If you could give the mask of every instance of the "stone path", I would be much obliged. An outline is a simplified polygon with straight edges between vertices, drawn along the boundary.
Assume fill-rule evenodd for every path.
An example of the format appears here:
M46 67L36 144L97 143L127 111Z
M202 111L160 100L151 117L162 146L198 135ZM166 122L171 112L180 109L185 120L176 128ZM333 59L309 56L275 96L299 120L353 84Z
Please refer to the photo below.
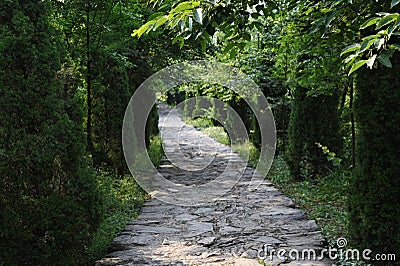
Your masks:
M246 166L242 177L228 193L205 204L194 206L177 206L152 198L145 203L138 218L129 223L122 234L113 240L112 253L95 263L98 265L264 265L332 265L329 261L313 260L313 250L319 256L325 242L314 220L309 220L304 212L296 208L291 200L275 189L270 181L266 180L256 190L250 191L248 185L254 170L250 167ZM164 106L160 111L160 122L163 139L171 161L175 154L192 162L180 165L164 159L159 169L160 173L171 181L186 187L195 187L215 179L226 170L228 159L243 163L243 161L226 146L216 142L191 126L184 125L178 114L171 114L170 120L166 122L166 110ZM180 127L179 136L170 132L170 126ZM210 165L204 169L204 162Z

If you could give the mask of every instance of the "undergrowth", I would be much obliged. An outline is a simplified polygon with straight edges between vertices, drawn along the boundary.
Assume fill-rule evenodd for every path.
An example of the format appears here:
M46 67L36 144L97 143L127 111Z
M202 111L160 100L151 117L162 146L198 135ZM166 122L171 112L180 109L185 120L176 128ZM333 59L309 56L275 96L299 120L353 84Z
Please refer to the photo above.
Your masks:
M201 131L207 135L213 138L220 143L227 145L231 145L229 135L225 131L222 126L214 126L211 120L202 117L191 120L186 120L185 122L194 126ZM234 144L231 146L232 150L239 154L243 158L248 158L249 163L253 166L257 165L259 155L259 151L251 142L247 141L239 144Z
M104 213L101 221L95 233L91 243L87 250L88 264L93 264L93 262L103 257L108 251L111 246L113 239L121 233L128 222L138 216L141 207L144 201L148 196L144 190L139 186L132 175L119 176L111 173L104 169L98 169L97 172L99 189L102 191L104 206L103 204ZM163 151L161 142L161 138L158 136L152 138L148 151L149 156L155 166L159 165L163 155Z
M297 207L306 211L310 219L315 219L321 231L332 244L338 238L347 236L347 220L346 205L348 189L351 176L349 173L341 171L331 172L323 178L317 180L309 179L296 182L292 181L288 167L282 155L275 158L270 171L269 176L274 185L286 195L292 199Z

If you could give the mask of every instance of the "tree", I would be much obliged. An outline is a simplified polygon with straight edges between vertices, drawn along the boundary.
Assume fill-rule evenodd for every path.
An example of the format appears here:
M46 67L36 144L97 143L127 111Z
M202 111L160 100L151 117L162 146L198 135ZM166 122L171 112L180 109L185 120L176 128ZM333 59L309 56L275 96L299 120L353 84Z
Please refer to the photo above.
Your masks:
M400 118L400 94L399 90L400 84L400 55L396 54L392 60L394 68L390 69L380 65L377 69L371 70L364 68L359 71L355 78L356 99L355 114L358 131L356 146L357 157L353 182L349 196L349 210L350 216L349 233L354 244L361 249L371 249L374 253L389 254L400 254L400 230L397 225L400 221L400 211L396 204L400 199L400 180L398 176L400 165L398 158L398 151L400 147L400 140L399 136L400 130L399 124Z
M348 46L341 54L353 53L344 60L351 66L349 74L357 71L354 78L356 94L355 109L355 116L358 132L356 144L356 162L353 181L348 202L350 215L349 232L353 244L360 249L371 249L374 254L400 254L400 231L397 225L400 221L400 212L394 203L400 201L400 182L398 175L400 168L397 151L400 146L399 132L400 108L398 104L400 100L400 93L398 89L400 85L400 53L395 51L400 49L399 31L400 27L400 17L398 13L376 12L396 8L400 1L392 1L383 5L376 3L367 6L366 21L358 25L364 34L361 43ZM370 27L375 26L375 32ZM373 16L374 12L379 16Z
M349 75L354 75L354 87L356 94L354 113L357 127L356 150L355 149L356 160L353 175L353 180L348 199L349 213L349 234L353 245L360 249L371 249L374 254L383 253L400 254L399 236L400 232L397 225L400 220L399 210L395 206L394 202L399 202L400 186L399 179L397 174L400 167L397 150L399 146L399 137L400 129L398 125L400 111L398 105L400 95L398 90L399 84L398 74L400 69L399 41L400 18L397 12L399 0L370 2L360 1L337 1L327 8L332 15L329 23L342 31L350 32L347 47L340 53L346 56L343 62L349 66ZM327 16L323 16L319 21L326 21Z
M151 52L153 58L159 59L159 54L164 52L159 49L153 49L157 45L163 45L155 42L151 36L145 41L151 45L141 45L142 40L132 40L130 34L132 25L140 23L142 15L148 11L139 2L127 0L121 1L80 1L70 0L58 4L57 17L57 22L62 31L69 49L70 57L81 65L80 71L85 87L86 97L86 126L87 146L92 158L94 167L105 167L120 174L126 173L127 169L122 151L121 134L124 113L130 98L138 86L153 72L152 67L159 67L150 60L147 55ZM149 144L151 136L158 134L158 116L155 108L149 118L149 124L146 136L146 143Z
M299 178L306 168L309 175L325 173L328 168L326 157L315 142L319 142L337 153L342 149L341 138L339 133L338 92L338 87L343 87L340 70L341 61L331 56L340 50L340 46L332 47L332 39L320 40L319 36L310 34L311 24L310 13L318 11L322 6L309 1L296 2L292 1L268 1L264 2L254 1L247 2L239 1L219 2L211 1L182 1L172 5L169 10L156 13L146 24L134 31L133 36L140 36L163 25L170 30L176 32L175 41L180 41L183 48L185 40L196 40L201 43L204 50L211 41L213 35L221 36L219 43L222 47L222 53L233 58L251 42L254 31L266 35L271 35L274 42L262 43L264 49L268 49L276 53L273 57L275 76L280 78L288 89L292 92L294 98L289 133L289 150L288 154L293 176ZM257 124L248 127L250 132L256 132L251 136L255 145L258 147ZM238 110L245 110L243 103L232 101L233 107ZM248 112L241 115L248 125L252 122ZM308 127L303 127L302 118L307 113L309 120ZM302 90L298 94L295 90ZM299 114L293 113L301 110ZM319 102L323 104L313 105Z
M349 55L343 62L350 65L349 74L358 72L355 78L356 104L354 109L358 131L356 150L357 159L354 172L354 181L349 198L350 224L350 236L357 247L373 248L375 253L393 252L399 254L399 212L395 205L399 200L399 179L397 175L399 168L398 152L399 140L399 93L398 89L399 55L400 16L398 12L399 0L385 1L350 1L346 0L328 1L236 1L180 1L174 4L169 1L163 1L168 3L145 24L133 32L134 36L140 36L163 25L175 33L175 39L182 47L187 39L197 40L205 51L213 33L218 32L226 39L224 52L234 57L252 38L249 29L263 27L257 19L279 12L279 5L284 6L284 13L303 11L299 20L288 26L298 30L295 34L306 38L301 41L312 47L319 47L316 51L309 49L297 56L298 50L294 50L295 57L288 58L288 51L279 51L278 56L284 56L283 62L290 59L303 66L291 68L287 63L280 64L284 75L291 84L295 104L291 122L293 136L298 129L309 130L306 124L296 126L294 119L302 120L301 114L319 111L322 105L312 99L300 101L304 97L321 94L325 97L331 95L337 97L336 85L343 81L341 88L346 97L346 84L350 82L343 78L335 81L334 76L341 76L338 62L330 62L329 58L338 58L343 44L351 44L341 53ZM375 30L363 34L358 28L367 29L375 25ZM299 45L301 42L290 39L288 44ZM312 37L316 32L320 32L323 39ZM318 83L329 84L322 90L318 87ZM320 57L328 57L327 63L321 63ZM334 111L337 100L328 105ZM310 15L314 22L310 23L304 17ZM298 163L302 156L298 156L294 163ZM359 44L353 44L355 40L360 40ZM326 49L330 49L330 54L325 53ZM306 81L310 76L312 81ZM303 146L294 149L301 150Z
M85 156L85 144L82 126L82 115L79 111L74 82L68 82L68 73L60 71L63 58L62 47L56 31L51 27L50 18L51 7L47 2L33 1L2 1L0 16L1 23L0 36L0 118L0 170L2 178L0 180L0 233L0 259L4 264L67 265L75 265L80 263L85 248L97 223L100 211L100 201L94 177L87 166Z

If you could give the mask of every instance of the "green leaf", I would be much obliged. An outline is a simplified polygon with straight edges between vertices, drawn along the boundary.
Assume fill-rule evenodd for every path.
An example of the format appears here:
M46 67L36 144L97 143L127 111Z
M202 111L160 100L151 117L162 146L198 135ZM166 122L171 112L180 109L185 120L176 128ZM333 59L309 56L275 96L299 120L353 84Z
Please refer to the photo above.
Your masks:
M258 30L258 31L262 32L264 27L262 23L257 21L255 21L250 24Z
M349 76L355 71L367 63L367 60L359 60L361 61L356 61L358 62L354 63L350 70L349 74L348 74Z
M314 11L314 7L309 8L306 12L305 10L305 15L307 15L307 16Z
M371 47L371 46L375 41L375 39L368 39L370 40L366 40L361 44L360 51L361 52L363 52Z
M150 31L153 27L155 23L155 21L153 20L151 21L149 21L140 27L139 29L135 30L134 31L132 34L133 37L138 36L139 39L144 33L145 33Z
M153 14L148 18L148 21L150 21L163 16L165 14L162 12L157 12Z
M154 28L153 27L153 31L154 31L159 27L165 23L168 19L167 20L167 16L165 16L160 18L156 21Z
M180 20L178 24L179 24L181 31L185 31L184 30L186 26L186 24L184 20Z
M176 37L172 40L172 44L174 44L178 42L179 41L181 41L182 37Z
M357 53L355 54L353 54L348 57L344 60L345 64L349 64L353 62L358 56L359 54Z
M370 35L363 38L361 39L363 40L378 39L376 38L383 36L380 34L376 34L374 35Z
M202 8L199 8L193 11L193 13L194 19L197 23L202 24L203 19L202 12Z
M376 14L383 17L384 16L391 15L391 13L385 12L380 12L376 13Z
M378 61L385 66L389 68L392 68L392 64L390 60L390 58L392 55L392 53L388 51L386 51L382 53L378 56Z
M237 47L233 48L230 52L230 59L234 59L239 52L239 49Z
M186 10L190 10L194 8L199 6L200 4L200 2L197 2L187 1L179 4L173 9L169 12L172 13L178 13Z
M372 69L376 59L377 55L378 54L374 54L370 59L368 59L366 63L369 68Z
M205 38L201 38L200 43L201 41L202 51L205 52L206 50L206 39Z
M393 46L393 49L400 51L400 44L394 44L390 46Z
M400 0L392 0L391 4L391 8L392 8L398 4L400 3Z
M394 20L398 18L399 14L389 14L391 15L387 15L381 18L377 24L376 27L377 30L380 29L385 26L389 24Z
M341 56L347 53L359 50L360 48L360 44L352 44L354 45L350 45L343 49L341 53Z
M385 42L385 39L384 38L380 38L380 39L375 40L374 45L379 51Z
M183 38L186 40L187 40L193 35L190 33Z
M190 17L188 17L188 25L189 31L192 31L193 25L193 19Z
M312 23L313 25L310 31L312 33L316 32L322 24L326 21L326 17L323 17L317 20Z
M333 12L330 13L332 14L328 14L330 15L326 18L325 23L325 27L328 28L330 24L335 17L337 13L337 11L333 11Z
M388 34L391 35L394 31L395 30L400 26L400 16L399 16L394 24L390 26L388 30Z
M372 17L374 18L371 18L366 21L361 25L360 29L364 29L374 24L376 24L377 21L381 19L382 18L376 17Z
M224 49L222 53L224 55L226 55L229 51L230 53L230 51L235 45L235 43L231 42L224 48Z

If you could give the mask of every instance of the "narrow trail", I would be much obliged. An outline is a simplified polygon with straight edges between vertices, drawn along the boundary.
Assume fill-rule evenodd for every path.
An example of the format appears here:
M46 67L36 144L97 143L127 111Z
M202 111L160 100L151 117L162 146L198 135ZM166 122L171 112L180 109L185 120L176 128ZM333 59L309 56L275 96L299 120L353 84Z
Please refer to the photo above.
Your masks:
M313 253L307 251L304 257L301 256L303 250L315 250L317 257L323 248L324 239L314 220L309 220L302 210L296 209L292 201L275 188L267 178L254 192L247 189L254 169L247 166L241 178L227 194L220 198L199 206L176 206L153 198L145 202L138 219L131 221L120 236L114 239L111 253L96 263L97 265L259 265L263 261L268 265L332 265L330 261L310 261L308 254L313 258ZM242 159L231 151L229 147L221 144L192 127L184 124L177 113L171 113L168 121L166 121L166 110L163 106L159 111L160 117L160 127L166 149L170 148L169 159L175 155L191 160L193 169L180 169L165 158L159 168L159 172L171 181L186 186L195 186L213 180L226 169L228 159L243 163ZM170 132L170 127L180 127L179 137ZM286 253L279 257L277 252L271 257L273 250L286 249ZM212 163L200 171L204 162ZM179 154L173 147L179 147ZM298 257L293 249L298 251Z

